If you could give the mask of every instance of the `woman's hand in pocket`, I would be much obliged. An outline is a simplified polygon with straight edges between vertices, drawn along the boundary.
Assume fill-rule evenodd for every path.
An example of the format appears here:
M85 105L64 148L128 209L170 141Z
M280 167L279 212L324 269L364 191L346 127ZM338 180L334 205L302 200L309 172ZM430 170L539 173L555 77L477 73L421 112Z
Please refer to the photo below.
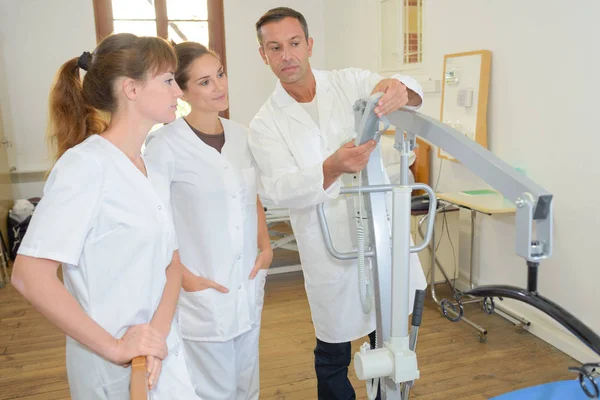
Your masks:
M258 255L256 259L255 264L251 272L249 277L251 280L255 278L259 270L264 269L268 269L272 263L273 257L273 250L269 247L268 247Z
M229 289L209 279L195 275L186 269L183 275L182 286L183 290L187 292L196 292L212 288L222 293L228 293Z

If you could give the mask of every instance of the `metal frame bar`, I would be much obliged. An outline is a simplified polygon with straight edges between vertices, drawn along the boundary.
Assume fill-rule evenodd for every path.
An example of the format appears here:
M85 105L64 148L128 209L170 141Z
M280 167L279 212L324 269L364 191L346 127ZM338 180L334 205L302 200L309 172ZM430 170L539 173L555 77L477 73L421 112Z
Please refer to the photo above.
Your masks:
M391 321L392 317L391 310L392 288L392 262L390 229L387 218L385 193L380 191L371 191L365 198L365 209L370 211L367 221L369 226L369 231L374 235L370 238L374 244L373 248L375 255L372 260L373 277L376 283L374 287L375 304L380 305L376 309L377 333L377 347L382 348L384 342L389 340L391 332ZM378 145L371 155L366 168L363 172L367 187L370 182L377 183L384 182L384 174L380 163L381 155L380 147ZM388 378L380 380L382 398L389 400L396 398L401 399L400 386Z
M469 139L454 129L436 120L417 112L406 110L398 110L386 116L391 124L406 131L413 136L417 135L439 147L450 154L512 202L517 205L516 222L516 253L529 261L537 261L552 256L552 195L539 185L525 175L517 171L501 159L477 143ZM533 226L536 222L536 240L533 234Z

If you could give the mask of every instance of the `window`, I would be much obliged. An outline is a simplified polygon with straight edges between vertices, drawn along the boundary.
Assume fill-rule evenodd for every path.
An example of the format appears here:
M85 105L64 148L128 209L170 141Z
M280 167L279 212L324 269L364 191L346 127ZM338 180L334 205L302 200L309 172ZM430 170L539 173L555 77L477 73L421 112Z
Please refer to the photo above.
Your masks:
M226 71L226 63L223 0L93 0L96 26L96 36L98 42L112 33L127 32L143 36L159 36L174 42L193 41L201 43L216 51L220 56L225 71ZM226 110L222 115L227 118L230 110Z
M423 60L423 0L379 0L380 38L379 42L380 56L380 67L382 71L390 72L407 69L411 70L421 68Z
M403 0L404 4L403 5L404 21L403 25L404 29L404 35L403 33L404 43L403 50L404 64L418 64L422 62L422 4L423 0Z

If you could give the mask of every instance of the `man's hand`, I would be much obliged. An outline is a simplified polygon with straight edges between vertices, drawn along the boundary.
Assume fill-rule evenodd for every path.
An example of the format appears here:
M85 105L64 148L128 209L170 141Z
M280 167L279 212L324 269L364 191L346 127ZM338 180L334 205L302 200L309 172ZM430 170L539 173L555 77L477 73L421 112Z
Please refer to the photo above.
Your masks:
M209 279L195 275L188 271L184 273L182 283L182 287L184 291L189 292L195 292L209 289L211 288L223 293L227 293L230 291L223 286Z
M332 170L343 173L355 173L360 171L367 165L371 152L376 148L376 141L371 140L357 147L352 140L341 147L324 162L331 159Z
M367 165L371 152L376 148L376 142L371 140L359 146L355 146L354 139L341 147L324 161L323 166L324 179L323 188L326 189L333 184L335 180L345 173L355 173L361 171Z
M402 83L396 79L390 78L381 80L375 87L372 93L383 92L384 94L380 99L378 105L374 111L378 117L386 115L407 105L416 106L421 104L421 97L408 88Z

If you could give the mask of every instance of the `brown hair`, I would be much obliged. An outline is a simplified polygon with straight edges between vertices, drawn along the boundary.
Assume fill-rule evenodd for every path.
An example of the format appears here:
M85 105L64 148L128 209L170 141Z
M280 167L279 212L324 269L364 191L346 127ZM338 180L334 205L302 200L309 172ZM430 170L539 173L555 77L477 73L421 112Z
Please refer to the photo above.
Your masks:
M272 22L276 22L288 17L297 19L300 23L303 29L305 36L305 38L308 42L309 35L308 26L305 17L299 12L287 7L278 7L268 10L256 23L256 32L258 41L261 47L263 46L263 41L261 29L263 25Z
M195 42L183 42L174 46L178 61L178 68L175 74L175 79L177 83L182 90L186 90L189 79L189 66L197 59L208 54L213 56L218 59L220 59L219 55L202 44Z
M112 34L104 39L92 54L85 52L81 57L70 59L59 70L50 93L48 138L58 160L68 149L82 142L92 134L103 132L107 126L107 121L102 114L116 112L117 104L114 92L114 83L120 76L142 81L146 79L148 72L156 75L170 70L174 71L177 66L177 58L171 45L163 39L155 37L141 37L126 33ZM80 69L87 71L82 80L80 76Z

